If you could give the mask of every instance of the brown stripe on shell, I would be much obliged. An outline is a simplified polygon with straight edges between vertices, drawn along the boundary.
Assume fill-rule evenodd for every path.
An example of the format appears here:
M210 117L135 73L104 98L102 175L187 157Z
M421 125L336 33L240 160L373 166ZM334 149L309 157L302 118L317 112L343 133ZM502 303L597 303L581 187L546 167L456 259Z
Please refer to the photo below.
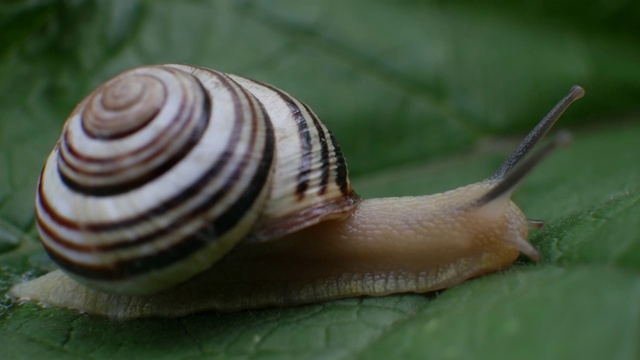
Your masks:
M309 186L310 176L312 172L313 158L313 140L308 125L307 119L300 108L296 104L295 100L283 91L271 85L257 81L250 80L269 89L276 93L288 107L297 126L300 139L301 149L301 156L299 169L297 178L298 182L295 189L295 193L300 200L304 199L307 190Z
M348 178L348 170L346 164L346 160L335 138L329 129L324 125L310 108L304 103L298 100L295 100L283 91L269 84L254 80L250 80L273 91L286 103L296 121L299 131L301 143L301 150L303 155L298 177L298 183L296 190L299 200L303 199L306 191L309 186L309 178L312 171L313 143L309 130L307 120L300 108L296 105L295 101L299 101L311 118L318 133L320 139L321 149L321 182L318 194L322 195L327 192L327 187L330 175L331 159L327 142L327 133L334 149L334 154L336 158L336 167L335 182L344 196L352 196L353 194Z
M104 117L89 119L91 126L87 126L85 117L96 117L94 107L104 107L105 95L101 90L112 86L125 79L115 79L100 86L87 101L85 109L79 114L82 118L81 125L83 131L89 138L104 140L117 140L128 136L138 131L145 126L150 121L157 116L161 109L161 104L166 100L167 90L165 84L152 76L147 75L136 75L145 81L145 85L156 85L161 87L162 99L153 98L153 95L157 95L157 91L144 87L133 101L137 104L144 103L145 110L142 114L137 113L134 121L129 121L124 127L114 131L112 123L103 123ZM120 113L122 109L114 109L109 107L108 111L113 112ZM118 126L122 125L122 121L118 120ZM139 99L146 97L145 101ZM146 84L151 80L152 84ZM124 110L130 110L129 106Z
M345 158L341 149L332 132L327 128L331 142L333 146L336 160L336 168L335 183L339 188L342 194L346 196L350 196L354 194L349 181L348 174L348 170Z
M126 131L122 131L118 133L110 135L100 135L89 129L85 126L84 122L81 122L81 126L84 133L91 138L95 139L106 140L116 140L120 139L125 138L139 131L147 125L149 121L156 117L160 111L157 111L149 114L147 121L142 121L136 126L131 128Z
M201 83L197 81L203 97L202 111L196 125L191 130L191 134L185 136L186 140L180 149L175 150L173 155L153 168L148 172L135 178L129 179L125 182L105 185L101 184L86 184L78 183L61 171L59 173L63 183L68 187L79 193L95 196L108 196L125 193L156 179L165 173L189 153L198 142L208 126L212 103L207 93ZM96 158L83 155L71 146L67 138L69 132L65 131L61 143L70 154L83 162L100 163L116 163L122 159L142 153L155 146L165 138L168 143L173 138L179 137L181 132L186 130L181 122L173 121L170 126L163 129L156 140L136 149L129 153L109 158ZM66 159L63 151L59 151L59 160L76 173L84 175L100 177L111 177L128 171L161 156L166 147L157 147L157 149L139 160L127 166L121 167L115 170L111 169L104 171L91 171L79 168ZM189 113L184 116L185 122L193 116L194 108L188 108ZM176 134L170 130L180 125ZM182 113L182 107L178 113Z
M329 152L325 130L327 129L320 121L310 108L305 104L301 103L312 120L318 134L321 147L321 176L320 189L318 190L318 194L321 195L325 194L327 190L327 185L329 180L329 176L330 162Z
M175 135L170 131L178 127L178 134L182 127L183 123L188 122L192 117L194 110L193 108L188 108L188 112L185 116L183 112L186 103L180 102L181 107L178 112L182 121L172 121L168 127L164 128L154 140L153 143L149 143L138 147L132 151L118 156L106 157L98 157L85 155L75 149L68 137L68 131L65 129L63 136L63 141L61 143L65 145L64 150L75 157L80 162L109 164L123 159L138 155L145 152L150 148L162 140L166 139L171 140L170 136ZM199 94L203 95L203 99L211 104L211 99L207 96L207 92L201 83L193 76L195 83L200 89ZM69 162L65 162L71 168L88 173L92 173L88 170L79 168ZM162 70L171 73L177 73L174 69L170 70L164 69ZM182 94L186 93L190 90L182 87ZM203 110L210 111L210 106L203 108ZM80 124L84 124L81 118ZM100 173L99 171L94 173Z
M84 265L76 263L58 254L44 243L45 250L60 266L66 270L86 278L108 280L119 280L128 278L148 272L152 270L169 266L193 254L234 227L252 206L264 187L269 175L274 153L274 138L273 129L269 123L267 139L263 153L263 157L248 188L236 202L210 224L204 227L194 234L172 246L159 251L153 254L128 260L120 261L108 266ZM238 167L236 176L240 176L246 165L246 160L244 166ZM224 186L233 187L232 180ZM229 189L220 189L224 191Z
M95 232L110 231L124 229L141 223L147 220L151 216L160 216L190 199L196 197L199 193L198 191L212 179L217 176L227 163L230 158L229 156L221 156L218 160L203 176L184 191L159 204L142 215L131 218L120 220L116 222L98 223L87 223L79 224L70 219L61 216L55 213L54 209L48 202L42 188L42 176L38 190L38 199L39 203L48 215L59 225L66 228L75 230L86 229ZM238 141L244 122L244 118L234 120L234 126L230 140L225 148L224 153L229 154L233 153ZM220 76L216 73L220 80L227 81L227 78ZM227 90L231 93L233 93L231 86L227 86ZM241 105L235 104L237 114Z
M175 250L182 254L180 257L168 254L156 261L135 259L123 261L121 265L130 270L123 270L122 275L130 272L141 273L145 269L156 269L160 264L169 265L183 256L187 256L220 237L237 223L247 209L251 207L260 192L269 176L271 163L273 162L275 137L271 124L265 121L267 128L267 136L264 147L261 151L262 159L251 182L249 190L239 198L233 206L227 210L209 225L190 237L191 245L175 245L165 251L170 252ZM151 214L147 214L113 223L87 224L79 224L59 216L51 207L42 193L42 187L40 186L38 199L44 211L59 225L79 230L85 230L90 228L95 231L116 231L143 222L151 216L161 215L177 204L185 201L190 197L199 195L198 190L203 187L207 180L215 176L224 165L219 162L227 162L228 156L222 156L217 165L217 169L212 169L190 188L188 197L183 193L153 209ZM123 242L102 246L82 246L64 241L56 234L39 218L42 231L55 242L65 247L76 250L85 251L95 250L106 251L129 247L143 244L170 232L169 229L176 230L185 222L206 210L206 206L202 206L195 209L175 222L151 236L146 236L131 243ZM67 259L49 246L48 250L53 258L64 267L81 275L91 273L99 277L120 264L111 264L98 271L99 266L74 264L72 260ZM241 164L223 187L206 204L211 205L233 186L236 179L242 176L253 151L254 138ZM244 120L234 123L233 139L229 143L224 153L231 154L240 136ZM234 101L236 114L242 115L240 102L236 100L239 95L225 82L230 81L218 73L214 73L228 89L236 101ZM253 123L257 118L255 104L250 101ZM252 127L251 137L255 138L257 125ZM206 232L207 242L203 243L201 238ZM243 88L239 87L242 91L246 93ZM78 269L83 267L86 271Z
M79 184L66 177L61 173L59 173L63 183L76 192L99 197L108 196L125 193L148 183L161 176L168 171L193 149L198 142L205 131L208 124L209 113L203 113L202 118L198 123L186 142L179 151L176 151L174 155L149 172L136 178L129 180L126 182L112 185L100 186L87 186ZM111 176L129 169L124 167L121 171L116 171L102 174L105 176ZM161 155L162 149L159 149L150 155L147 161L151 158ZM140 165L134 163L131 167ZM91 175L99 175L95 173Z
M116 163L121 160L142 154L146 152L151 148L157 145L157 143L170 140L181 133L184 129L184 122L172 121L169 126L163 128L153 140L154 141L141 146L130 152L110 157L98 157L86 155L75 149L69 139L69 133L65 131L60 145L64 145L64 150L74 157L78 162L107 164ZM122 171L135 166L137 164L132 164L117 171L109 170L90 170L78 167L71 162L67 160L63 152L61 156L67 166L82 174L101 174L122 172ZM211 102L208 96L204 96L204 100L207 104L203 104L203 112L210 113ZM190 107L188 114L184 117L186 122L192 116L194 111ZM142 162L154 156L146 155ZM160 148L160 151L156 150L151 155L159 153L164 148ZM203 94L206 95L204 88L200 85ZM183 112L181 107L180 112Z
M163 215L191 199L200 196L200 191L216 177L227 164L230 157L223 156L199 179L190 186L184 190L150 210L135 217L120 220L116 222L100 223L90 223L80 224L59 216L48 202L41 188L39 188L38 200L42 208L56 224L71 229L93 233L117 231L126 229L143 223L149 220ZM165 227L143 236L138 236L134 241L126 240L106 245L81 245L66 240L61 236L57 234L40 219L39 223L42 231L56 243L66 248L84 252L90 252L112 250L136 246L150 242L170 232L169 229L179 229L181 225L214 205L225 193L217 192L210 199L183 215L176 221ZM234 132L233 141L229 142L225 151L232 151L238 141L241 126L234 126Z
M331 143L331 134L310 109L297 99L270 85L234 75L233 78L248 89L261 101L270 105L269 112L271 116L278 116L272 120L276 128L278 141L287 151L278 152L278 168L275 173L274 181L281 186L273 188L270 198L260 219L249 236L247 241L266 241L278 238L326 220L343 218L355 210L359 198L350 189L345 171L337 167L345 165L345 159L334 159L336 146ZM298 196L296 189L300 163L300 139L297 126L294 125L295 119L291 111L292 102L306 119L307 127L313 146L310 153L312 162L308 176L308 184L303 197ZM344 182L342 189L336 185L336 176ZM322 131L317 130L316 124L312 125L313 117L317 119ZM322 136L326 144L324 160L322 150Z

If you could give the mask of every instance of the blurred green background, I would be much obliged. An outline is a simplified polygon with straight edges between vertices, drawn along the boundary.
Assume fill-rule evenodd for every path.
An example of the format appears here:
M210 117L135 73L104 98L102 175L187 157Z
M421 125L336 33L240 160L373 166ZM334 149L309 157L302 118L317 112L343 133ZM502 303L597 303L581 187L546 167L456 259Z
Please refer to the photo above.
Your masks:
M119 72L138 65L174 62L199 65L268 82L305 101L325 121L344 148L356 190L365 197L432 193L476 181L491 174L517 143L574 83L582 85L588 94L571 108L558 125L575 132L574 146L553 156L524 183L515 199L530 217L546 219L547 228L531 238L546 257L540 265L522 261L507 271L471 281L437 295L402 295L376 299L354 299L289 309L277 309L234 314L202 314L175 320L156 319L121 323L28 304L19 306L6 297L0 303L0 355L16 358L128 357L147 358L425 358L636 359L640 354L640 229L638 140L640 136L640 3L629 0L605 1L382 1L378 0L326 1L32 1L6 0L0 3L0 290L54 268L37 244L33 220L33 193L44 158L55 143L66 116L90 90Z

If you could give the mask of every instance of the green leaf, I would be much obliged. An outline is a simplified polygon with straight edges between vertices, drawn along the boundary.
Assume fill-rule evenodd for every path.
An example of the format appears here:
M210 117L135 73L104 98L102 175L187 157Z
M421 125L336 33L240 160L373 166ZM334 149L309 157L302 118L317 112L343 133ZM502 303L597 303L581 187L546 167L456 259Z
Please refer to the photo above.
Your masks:
M514 199L529 217L545 219L548 227L530 238L544 255L538 265L524 261L498 274L486 275L435 295L398 295L381 298L351 299L298 307L226 314L204 313L177 319L154 319L120 322L0 298L0 358L246 358L454 358L637 359L640 354L640 170L638 159L640 78L639 3L630 1L584 3L575 1L509 1L391 2L366 0L309 2L281 1L99 1L13 0L0 5L0 225L0 290L5 295L10 286L55 268L38 244L33 217L33 195L42 163L55 142L67 114L93 88L124 69L145 64L171 62L190 63L250 77L276 85L309 104L330 127L347 155L355 189L365 197L433 193L476 181L491 174L522 137L575 82L586 87L587 95L569 110L559 126L573 129L575 144L553 155L524 182Z
M442 359L500 358L535 359L563 358L568 359L631 359L637 357L638 321L640 306L640 281L635 273L603 266L560 268L552 266L515 268L507 273L498 275L500 281L484 278L466 286L451 289L422 311L380 338L359 355L363 358Z

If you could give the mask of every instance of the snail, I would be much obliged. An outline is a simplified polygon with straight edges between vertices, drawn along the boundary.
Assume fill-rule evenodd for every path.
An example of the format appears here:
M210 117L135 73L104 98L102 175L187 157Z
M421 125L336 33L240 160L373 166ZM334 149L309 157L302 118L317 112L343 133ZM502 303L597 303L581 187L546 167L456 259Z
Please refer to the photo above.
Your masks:
M36 193L36 217L40 239L48 255L62 269L13 287L10 293L17 298L118 318L173 317L206 310L225 311L303 304L355 296L377 296L406 292L422 293L448 288L471 278L504 269L523 254L535 261L540 255L528 241L528 230L542 227L541 221L528 220L509 197L522 178L551 151L569 142L569 135L559 135L536 154L526 156L573 101L585 95L581 87L575 86L530 133L494 175L485 180L439 194L423 196L370 199L360 199L350 185L346 161L334 137L308 106L271 85L205 68L170 64L135 68L122 73L97 88L75 108L65 124L61 136L44 165Z

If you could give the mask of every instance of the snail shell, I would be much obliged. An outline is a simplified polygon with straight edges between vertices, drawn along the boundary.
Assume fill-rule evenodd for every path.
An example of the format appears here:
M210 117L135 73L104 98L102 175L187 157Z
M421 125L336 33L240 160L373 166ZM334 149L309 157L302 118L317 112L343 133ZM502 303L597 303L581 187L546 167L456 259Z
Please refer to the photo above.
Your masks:
M138 67L115 77L98 88L77 106L64 126L61 138L43 167L36 198L36 213L39 232L44 248L61 269L12 288L12 296L114 317L177 316L210 309L228 311L277 305L293 305L360 295L378 296L401 292L426 292L450 287L466 280L507 267L522 253L536 261L540 256L527 240L529 228L541 228L542 222L529 220L509 198L519 182L551 151L568 142L568 136L560 136L536 153L527 156L572 102L584 95L584 90L576 85L539 123L491 178L436 195L360 200L350 187L345 158L331 133L307 106L273 86L207 69L184 65Z
M128 294L147 294L168 288L201 272L230 250L240 240L248 236L261 241L277 238L325 220L343 218L354 210L357 199L350 186L345 159L331 133L307 106L278 89L243 78L188 65L167 65L136 68L121 74L98 88L76 107L66 123L60 139L44 166L37 191L36 214L41 240L50 257L72 277L84 284L104 291Z

